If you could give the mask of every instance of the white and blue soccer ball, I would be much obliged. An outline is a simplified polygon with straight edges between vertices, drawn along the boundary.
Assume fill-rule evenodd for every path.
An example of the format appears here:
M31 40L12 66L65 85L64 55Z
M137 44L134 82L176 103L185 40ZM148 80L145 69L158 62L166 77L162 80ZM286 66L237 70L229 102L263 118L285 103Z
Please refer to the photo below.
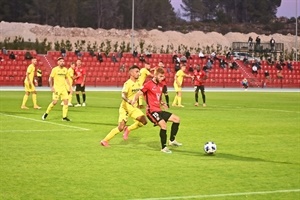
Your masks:
M214 142L210 141L208 143L207 141L204 145L204 150L206 154L215 154L217 150L217 146Z

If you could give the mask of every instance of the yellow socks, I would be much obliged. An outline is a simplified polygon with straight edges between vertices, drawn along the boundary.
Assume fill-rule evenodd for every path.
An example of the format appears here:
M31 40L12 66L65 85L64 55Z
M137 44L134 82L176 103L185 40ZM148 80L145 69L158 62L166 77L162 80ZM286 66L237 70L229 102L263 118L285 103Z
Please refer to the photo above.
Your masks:
M112 129L103 140L106 141L107 141L111 140L114 136L120 132L117 126L116 128Z

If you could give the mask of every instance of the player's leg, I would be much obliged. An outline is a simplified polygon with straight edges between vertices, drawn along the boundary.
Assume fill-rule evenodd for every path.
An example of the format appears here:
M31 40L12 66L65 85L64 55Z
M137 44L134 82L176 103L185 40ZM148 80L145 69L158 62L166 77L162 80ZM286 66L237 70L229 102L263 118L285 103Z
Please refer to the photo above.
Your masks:
M141 110L137 108L133 108L132 112L131 110L129 116L134 119L134 123L131 125L127 127L125 127L123 137L124 140L127 140L128 138L128 136L131 131L141 127L147 124L147 120L145 115L144 114Z
M206 105L206 98L204 85L202 85L201 87L200 85L201 95L202 95L203 107L207 106Z
M81 89L82 97L83 101L82 106L86 106L86 99L85 86L81 87L82 91Z
M178 90L179 86L178 88L177 84L172 85L174 86L174 91L175 89L176 94L173 101L172 106L177 106L178 101L177 103L178 99Z
M126 125L126 123L128 119L128 114L126 110L122 108L120 108L119 111L119 119L118 126L112 129L101 142L100 142L102 146L108 147L109 146L108 142L116 135L122 131L123 131Z
M32 90L33 88L32 95L32 99L34 107L34 109L42 109L40 108L42 107L38 106L37 101L37 93L35 89L35 86L33 86Z
M178 88L177 99L178 103L178 107L184 107L182 104L182 94L181 87Z
M198 100L198 98L199 88L200 90L199 86L195 86L194 89L195 87L195 104L193 105L198 106L199 105Z
M52 101L48 106L46 112L43 114L42 119L45 120L52 109L57 103L58 100L60 95L59 96L58 92L56 92L52 94Z
M80 84L76 84L75 95L76 93L77 105L76 103L75 107L80 107L81 105L80 94L79 93L81 89L80 90L81 86Z
M21 109L28 109L30 108L26 107L26 104L29 97L30 93L26 88L26 83L25 86L25 94L24 94L22 102Z
M68 94L67 90L64 90L61 95L61 97L63 100L64 104L62 110L62 118L63 116L62 120L65 121L69 121L71 120L67 117L68 111Z
M178 142L175 139L179 129L180 122L180 118L176 115L169 112L163 111L162 114L163 119L166 121L168 121L173 122L171 128L171 132L170 136L169 145L174 146L180 146L183 144Z

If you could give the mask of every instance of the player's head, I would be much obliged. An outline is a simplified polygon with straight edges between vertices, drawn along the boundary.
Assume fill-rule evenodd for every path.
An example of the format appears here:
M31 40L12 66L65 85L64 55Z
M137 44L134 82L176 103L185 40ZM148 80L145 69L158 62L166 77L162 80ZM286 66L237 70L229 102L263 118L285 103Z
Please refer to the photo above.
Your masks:
M144 66L146 69L150 69L150 63L148 62L144 62Z
M186 67L186 65L187 64L183 63L181 65L181 70L184 71L185 71Z
M32 64L36 65L37 64L37 60L34 56L31 60Z
M76 66L81 66L81 60L79 59L77 59L76 64Z
M137 80L139 78L140 74L140 68L136 65L132 65L129 69L130 78Z
M76 65L75 62L71 62L70 67L74 69Z
M63 65L64 67L64 58L63 57L59 57L57 60L57 64L62 67Z
M164 80L165 78L164 72L165 74L165 72L163 68L162 67L158 67L155 71L154 76L154 80L159 83L160 82Z

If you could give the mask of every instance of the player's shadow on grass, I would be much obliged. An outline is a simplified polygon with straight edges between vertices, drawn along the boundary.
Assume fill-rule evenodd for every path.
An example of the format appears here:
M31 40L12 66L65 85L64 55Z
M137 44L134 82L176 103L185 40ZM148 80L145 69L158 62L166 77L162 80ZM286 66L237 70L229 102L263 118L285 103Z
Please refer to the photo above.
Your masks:
M242 161L253 162L265 162L274 163L285 164L300 165L297 163L285 162L279 161L265 160L267 159L255 158L251 157L241 156L230 154L222 153L218 153L217 156L218 158L234 160Z

